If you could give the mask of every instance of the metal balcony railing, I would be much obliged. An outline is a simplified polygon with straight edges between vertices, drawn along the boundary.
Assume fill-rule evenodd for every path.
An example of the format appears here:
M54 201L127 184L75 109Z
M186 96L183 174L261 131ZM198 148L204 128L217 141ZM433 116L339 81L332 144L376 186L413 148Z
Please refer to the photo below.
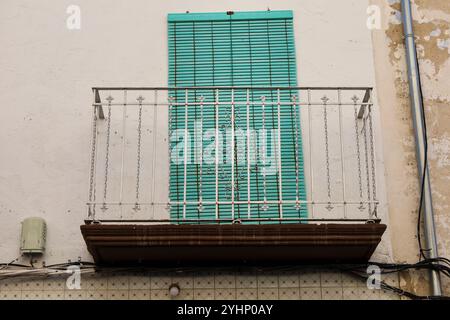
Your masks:
M373 115L372 89L368 87L251 87L194 87L188 88L148 87L94 87L93 91L92 144L91 143L87 222L220 223L306 223L310 221L333 222L365 222L378 220L377 211L378 207L376 170L375 129Z

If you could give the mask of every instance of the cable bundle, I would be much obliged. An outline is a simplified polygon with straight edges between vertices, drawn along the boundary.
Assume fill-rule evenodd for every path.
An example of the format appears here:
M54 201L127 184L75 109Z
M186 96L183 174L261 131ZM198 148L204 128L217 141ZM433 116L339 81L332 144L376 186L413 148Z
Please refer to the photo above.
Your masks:
M26 265L13 263L0 263L0 281L13 278L17 278L21 279L57 277L67 275L69 266L79 266L81 274L107 273L122 272L161 272L162 268L147 268L125 267L121 268L107 267L100 267L91 262L85 262L79 261L49 265L42 268L35 268L30 265ZM440 272L445 276L450 277L450 260L446 258L440 257L433 259L428 259L412 264L402 264L388 263L370 262L362 264L333 264L314 266L314 268L330 269L338 271L350 273L364 279L368 279L367 268L374 265L379 267L382 275L410 270L434 270ZM255 272L281 272L297 270L300 268L310 269L312 265L283 265L285 266L241 267L215 268L219 271L233 271L246 269ZM388 290L401 296L416 300L450 300L450 297L444 296L420 296L415 294L387 284L380 280L380 285L381 289ZM183 273L196 272L207 270L211 271L211 268L185 267L176 267L174 268L163 268L165 272Z

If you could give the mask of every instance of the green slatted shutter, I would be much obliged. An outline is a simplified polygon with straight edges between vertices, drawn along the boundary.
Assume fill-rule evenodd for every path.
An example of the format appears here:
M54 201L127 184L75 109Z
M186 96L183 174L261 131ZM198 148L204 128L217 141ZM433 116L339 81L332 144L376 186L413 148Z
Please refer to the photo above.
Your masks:
M292 11L266 11L262 12L238 12L231 15L224 13L168 14L169 56L169 86L180 87L225 86L258 86L293 87L297 86L297 80ZM296 118L299 129L299 116L294 108L288 106L282 108L281 114L282 168L282 199L295 200L297 194L295 169L297 164L299 172L299 200L306 200L301 136L296 150L294 129ZM192 163L187 166L186 202L199 202L201 192L203 202L215 202L215 165L203 163L201 178L199 164ZM207 89L191 92L188 98L189 102L197 101L201 95L205 98L203 113L203 130L214 129L216 121L214 104L215 92ZM172 202L184 202L184 165L172 162L170 168L170 198ZM235 201L247 201L247 164L238 162L235 158ZM231 163L226 163L220 166L219 175L219 201L231 201ZM252 166L250 187L251 191L251 201L264 201L264 187L260 164ZM235 109L235 129L246 129L246 91L235 90L235 100L239 102ZM186 205L186 218L195 218L214 219L216 215L215 205L204 205L200 211L197 204ZM267 210L263 210L260 204L253 204L250 216L254 218L279 218L279 206L273 203ZM185 129L185 109L183 105L172 106L170 130ZM280 199L279 180L275 174L266 177L266 198L271 201ZM262 128L262 117L261 106L252 105L250 112L251 126L255 131ZM266 105L266 129L277 128L277 105ZM219 106L219 125L222 131L230 127L229 117L232 106ZM299 210L292 205L283 205L283 217L307 217L307 210L304 206ZM276 91L252 91L250 102L260 102L260 95L265 95L268 103L277 101ZM200 107L189 108L188 119L188 128L193 141L194 121L200 119ZM235 205L235 218L247 218L247 204ZM183 205L171 205L171 218L178 219L183 218ZM219 218L231 218L231 205L219 205ZM182 91L171 92L177 103L184 103L186 93ZM230 101L230 91L220 90L219 101ZM281 102L290 101L291 95L297 92L282 92ZM194 159L196 151L191 148L190 158ZM178 141L171 141L171 148L175 147ZM298 162L294 161L298 151Z

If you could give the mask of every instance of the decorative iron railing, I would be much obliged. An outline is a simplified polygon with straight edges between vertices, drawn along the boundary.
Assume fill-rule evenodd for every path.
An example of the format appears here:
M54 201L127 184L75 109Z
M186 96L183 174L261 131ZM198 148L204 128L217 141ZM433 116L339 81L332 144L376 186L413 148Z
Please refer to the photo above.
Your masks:
M91 146L87 221L110 222L209 223L272 223L276 222L343 221L364 222L378 220L378 210L375 138L373 112L372 89L367 87L251 87L196 87L188 88L148 87L94 87L93 92L92 142Z

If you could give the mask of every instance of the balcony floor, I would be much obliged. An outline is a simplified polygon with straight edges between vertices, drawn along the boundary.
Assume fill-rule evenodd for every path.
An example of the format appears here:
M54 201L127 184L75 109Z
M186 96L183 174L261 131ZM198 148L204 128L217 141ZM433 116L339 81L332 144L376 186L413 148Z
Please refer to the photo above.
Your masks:
M386 225L378 223L366 224L277 224L255 225L185 225L163 224L154 225L120 224L87 224L80 227L89 251L97 264L111 265L218 265L242 263L253 264L304 263L359 263L368 261L379 243L383 234L386 229Z

